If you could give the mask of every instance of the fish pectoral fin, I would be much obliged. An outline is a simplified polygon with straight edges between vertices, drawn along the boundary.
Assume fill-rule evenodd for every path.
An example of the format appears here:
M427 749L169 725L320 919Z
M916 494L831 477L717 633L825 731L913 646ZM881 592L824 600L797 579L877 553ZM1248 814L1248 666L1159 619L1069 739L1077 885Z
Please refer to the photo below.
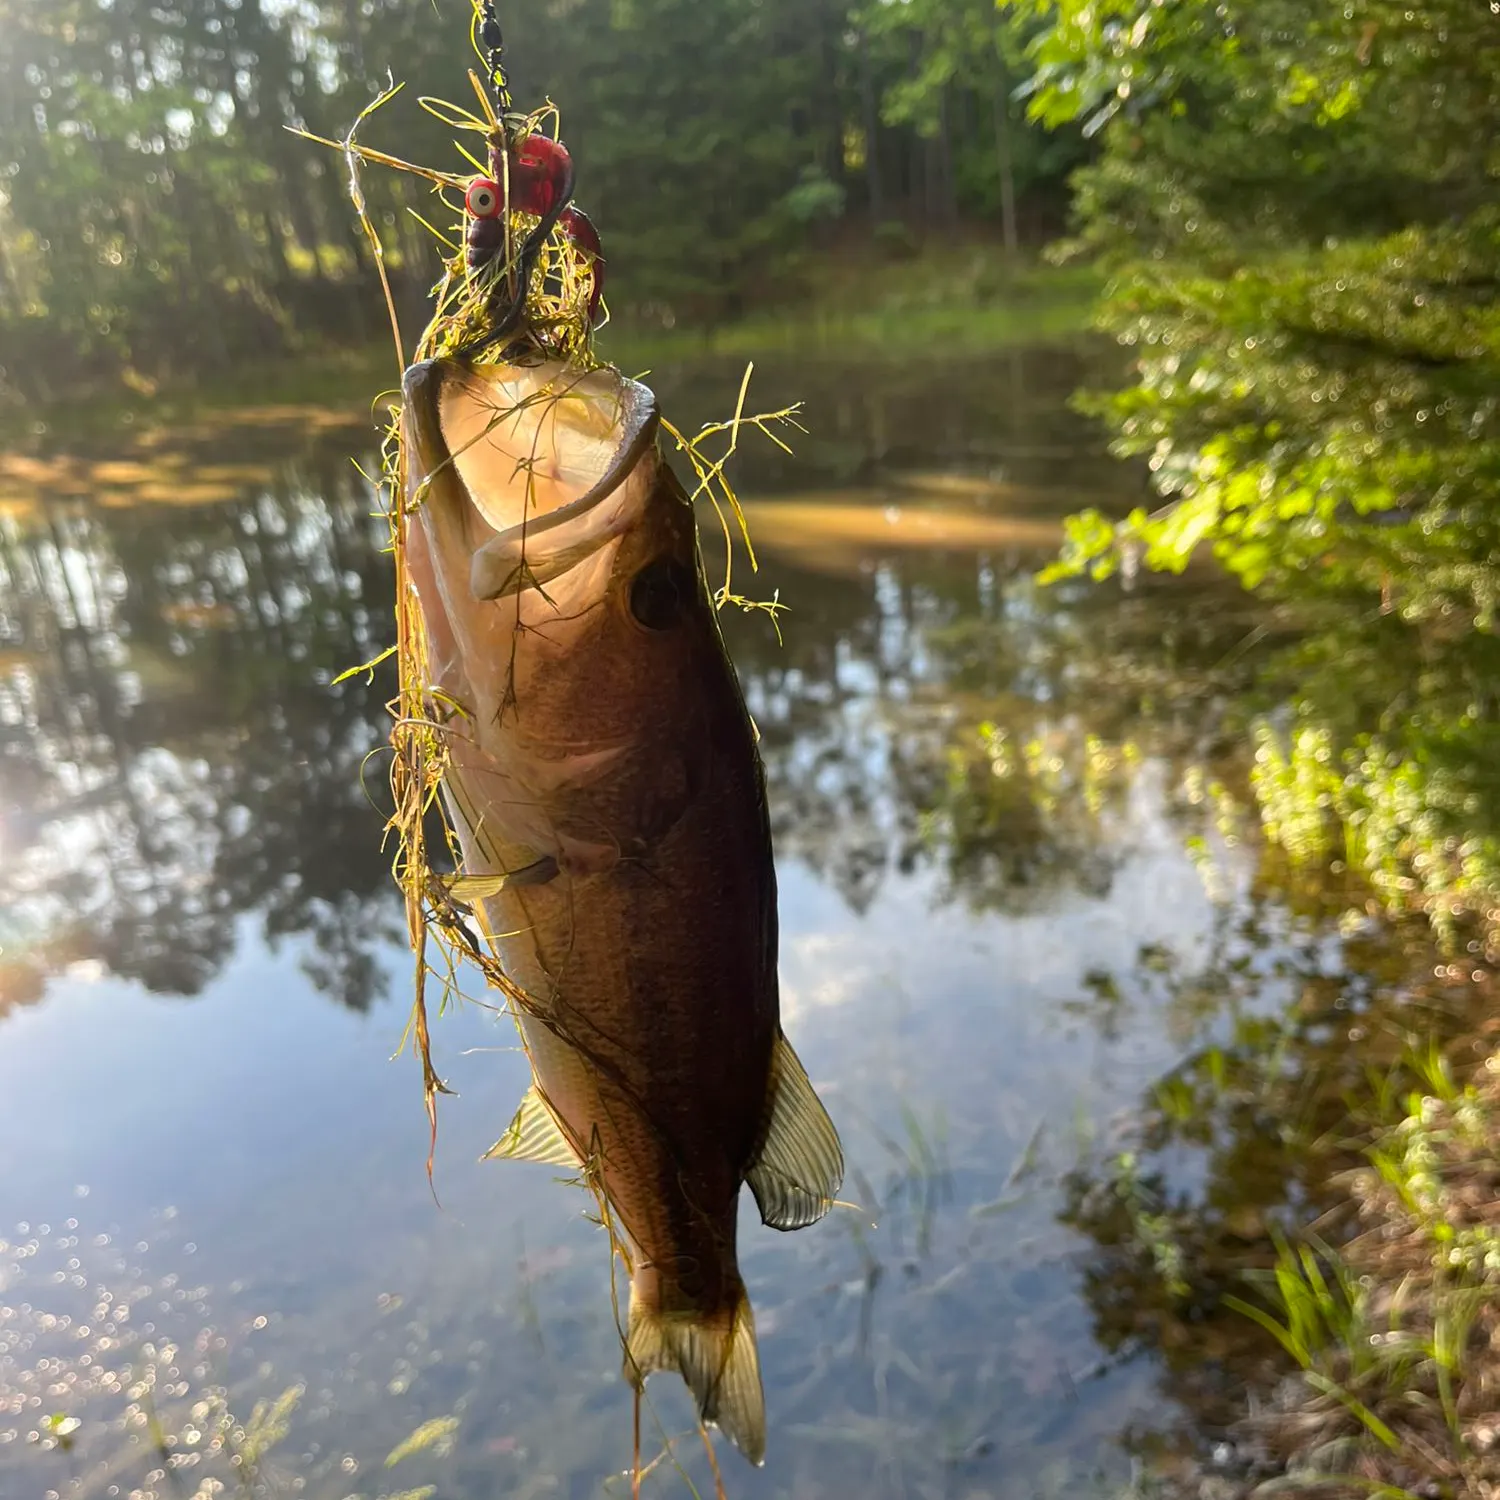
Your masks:
M768 1121L761 1146L746 1175L766 1225L785 1231L809 1226L827 1213L843 1180L844 1160L838 1133L812 1086L798 1057L784 1036L778 1035L773 1061L768 1102Z
M575 1170L581 1167L580 1159L563 1134L551 1110L534 1084L529 1086L512 1122L500 1139L480 1160L517 1159Z
M765 1438L764 1399L752 1313L748 1298L741 1286L734 1310L723 1313L665 1313L642 1306L633 1287L629 1315L624 1376L639 1391L648 1375L659 1370L676 1370L692 1392L701 1422L716 1425L751 1463L759 1466L764 1460Z
M517 869L506 873L464 874L447 877L444 881L444 889L454 900L469 903L493 897L505 889L536 886L548 883L559 874L559 865L554 857L546 854Z

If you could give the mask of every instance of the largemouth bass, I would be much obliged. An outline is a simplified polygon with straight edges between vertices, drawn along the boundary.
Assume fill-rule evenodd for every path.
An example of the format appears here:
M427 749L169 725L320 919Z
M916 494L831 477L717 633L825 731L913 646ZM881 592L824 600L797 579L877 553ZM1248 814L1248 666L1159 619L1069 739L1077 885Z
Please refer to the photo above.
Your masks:
M779 1027L776 890L762 764L704 578L692 505L658 450L655 396L609 369L585 374L553 361L527 367L438 360L414 366L404 379L404 429L414 516L408 554L425 624L434 686L454 705L445 791L486 938L526 1000L514 1006L533 1069L532 1087L493 1154L578 1167L603 1198L628 1251L631 1279L625 1374L637 1389L653 1370L678 1369L699 1407L754 1463L763 1457L766 1423L752 1315L736 1261L736 1213L741 1184L748 1182L766 1223L784 1230L810 1225L829 1209L844 1172L839 1137Z

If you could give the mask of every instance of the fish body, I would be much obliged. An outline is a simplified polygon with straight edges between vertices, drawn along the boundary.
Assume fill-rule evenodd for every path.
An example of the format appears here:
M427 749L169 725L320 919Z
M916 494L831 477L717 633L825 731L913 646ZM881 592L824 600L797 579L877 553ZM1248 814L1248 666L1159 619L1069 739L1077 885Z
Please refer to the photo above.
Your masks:
M754 1462L764 1451L764 1415L753 1322L734 1252L739 1187L749 1180L767 1223L793 1229L825 1213L843 1173L838 1137L779 1028L775 878L763 778L753 727L725 650L703 572L691 504L657 450L655 398L612 372L432 361L407 373L403 407L414 516L409 557L427 631L434 685L455 705L445 786L469 876L498 876L478 902L485 934L526 1001L515 1008L533 1069L533 1087L494 1153L583 1166L630 1249L631 1292L626 1373L637 1385L655 1368L679 1369L700 1406Z

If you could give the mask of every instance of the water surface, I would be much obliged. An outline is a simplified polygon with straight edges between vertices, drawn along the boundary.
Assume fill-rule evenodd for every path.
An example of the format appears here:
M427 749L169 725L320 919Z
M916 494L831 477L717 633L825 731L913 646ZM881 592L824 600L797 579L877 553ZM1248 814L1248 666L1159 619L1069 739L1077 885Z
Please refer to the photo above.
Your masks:
M373 446L358 424L273 411L236 428L208 426L79 456L42 445L0 472L0 1497L189 1495L226 1468L211 1448L220 1426L267 1493L370 1498L430 1485L446 1500L628 1492L629 1420L604 1242L581 1196L538 1167L476 1161L509 1120L527 1075L508 1024L477 1003L443 1016L434 1039L455 1098L444 1102L432 1197L417 1065L399 1055L412 971L379 839L386 676L330 683L387 642L391 589L383 526L351 461ZM1080 1203L1079 1165L1109 1159L1157 1078L1294 1003L1311 979L1354 973L1349 931L1271 881L1244 823L1235 669L1269 624L1213 582L1039 588L1032 579L1070 509L1135 504L1143 475L1111 462L1065 398L1084 370L1078 351L1035 349L968 368L847 369L829 361L760 372L763 401L806 396L811 434L792 461L767 448L741 469L763 561L741 590L784 601L780 643L763 613L730 618L731 645L763 737L779 858L784 1023L845 1135L851 1203L808 1232L777 1236L743 1214L741 1258L760 1333L771 1437L764 1470L723 1459L734 1496L1026 1496L1119 1493L1183 1406L1181 1365L1116 1314L1120 1271ZM672 1445L648 1492L684 1495L707 1474L679 1384L651 1383L650 1450ZM740 374L726 368L662 389L693 417L721 414ZM262 1411L286 1390L296 1396L275 1446ZM406 1435L439 1418L418 1453L384 1465ZM1203 1163L1182 1154L1176 1181L1202 1180Z

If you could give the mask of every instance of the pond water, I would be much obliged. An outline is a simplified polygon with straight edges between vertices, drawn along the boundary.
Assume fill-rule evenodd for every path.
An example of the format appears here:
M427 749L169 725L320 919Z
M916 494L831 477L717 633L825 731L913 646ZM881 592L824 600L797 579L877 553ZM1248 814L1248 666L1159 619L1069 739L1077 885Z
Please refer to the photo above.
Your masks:
M371 1499L430 1487L445 1500L629 1493L630 1395L620 1377L607 1248L582 1196L541 1167L477 1162L510 1118L527 1076L507 1021L468 1005L436 1023L438 1063L458 1096L443 1102L432 1195L418 1069L401 1044L412 968L379 839L386 677L329 684L386 643L392 588L381 523L350 457L370 458L372 438L344 414L269 408L224 424L116 440L107 451L12 455L0 476L0 1496L177 1496L242 1482L258 1493ZM810 433L795 460L755 450L739 472L763 555L750 591L786 602L781 644L762 613L730 619L731 646L762 735L779 854L784 1023L844 1134L850 1206L795 1236L761 1229L746 1194L741 1257L760 1333L771 1439L764 1469L722 1459L733 1497L1118 1495L1194 1411L1219 1350L1143 1333L1118 1241L1089 1203L1159 1080L1297 1006L1335 1037L1345 989L1386 984L1407 962L1318 889L1277 873L1244 818L1243 664L1273 625L1212 579L1040 588L1033 580L1070 509L1135 504L1144 476L1112 463L1065 399L1087 366L1079 350L1020 350L968 368L771 365L756 376L762 405L804 396ZM679 1383L651 1382L648 1494L713 1492ZM669 411L721 415L739 369L660 382ZM1299 1188L1243 1163L1241 1217ZM1212 1177L1211 1156L1184 1146L1162 1167L1178 1192Z

